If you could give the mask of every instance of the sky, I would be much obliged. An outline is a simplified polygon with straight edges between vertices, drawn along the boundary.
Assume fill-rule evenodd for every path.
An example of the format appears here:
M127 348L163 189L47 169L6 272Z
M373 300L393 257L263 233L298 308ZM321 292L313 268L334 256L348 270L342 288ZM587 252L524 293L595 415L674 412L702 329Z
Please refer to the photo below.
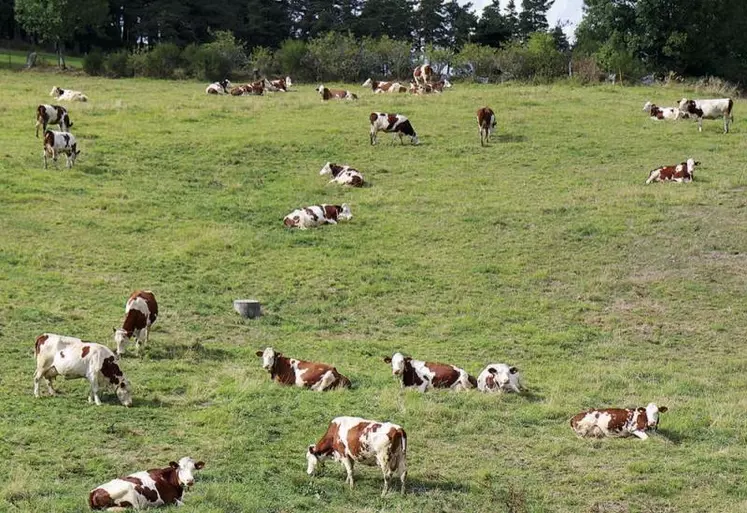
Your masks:
M576 26L581 19L582 15L583 0L556 0L548 13L548 22L550 27L554 27L558 21L570 21L572 24L564 29L567 35L572 36ZM479 15L484 7L492 2L492 0L471 0L475 7L475 12ZM500 4L504 9L508 0L500 0ZM518 9L520 10L521 0L515 0ZM459 0L462 4L469 0Z

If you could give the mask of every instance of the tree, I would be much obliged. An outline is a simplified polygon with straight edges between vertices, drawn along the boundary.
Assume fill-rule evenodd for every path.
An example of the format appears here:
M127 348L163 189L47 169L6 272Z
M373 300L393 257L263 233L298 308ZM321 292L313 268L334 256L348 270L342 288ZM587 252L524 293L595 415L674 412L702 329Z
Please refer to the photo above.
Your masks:
M445 18L445 5L443 0L420 0L419 6L416 12L418 38L421 48L428 44L440 45L444 43L445 35L445 28L444 24Z
M283 41L291 34L291 22L286 2L275 0L247 0L244 22L236 33L237 37L244 41L249 49L258 46L263 46L277 49Z
M367 0L358 21L357 32L359 36L369 36L373 38L378 38L385 35L397 40L411 40L413 35L413 16L412 5L409 0Z
M518 39L520 34L519 21L519 17L514 0L508 0L506 7L506 12L504 16L505 24L507 28L510 33L510 40Z
M506 21L505 17L501 14L500 5L500 0L493 0L493 2L485 7L481 17L477 25L474 37L472 38L473 42L494 47L500 47L511 39L511 30Z
M546 32L548 28L547 13L555 0L522 0L522 11L519 15L519 30L522 40L527 40L530 34L537 32Z
M459 5L458 0L450 0L445 6L445 15L444 22L445 30L444 44L452 49L457 50L461 48L475 31L478 21L476 16L473 11L473 5L470 1L463 5Z

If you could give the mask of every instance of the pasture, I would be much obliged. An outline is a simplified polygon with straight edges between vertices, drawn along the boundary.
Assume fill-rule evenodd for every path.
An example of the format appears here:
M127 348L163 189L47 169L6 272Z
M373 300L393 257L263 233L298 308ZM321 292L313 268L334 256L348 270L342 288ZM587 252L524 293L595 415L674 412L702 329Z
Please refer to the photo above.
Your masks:
M293 92L256 97L205 96L203 83L105 79L49 74L2 72L0 171L0 459L6 463L0 483L0 512L86 512L88 491L114 477L158 466L188 455L207 463L180 512L243 512L728 512L747 511L746 370L743 329L747 322L747 176L747 101L735 103L733 133L722 135L721 121L706 121L700 135L694 122L653 122L640 110L647 99L665 106L692 92L681 89L457 84L439 97L377 96L356 84L344 86L360 95L360 102L321 102L313 84L293 86ZM121 325L126 297L139 287L154 290L162 310L142 359L127 353L121 363L133 386L133 408L123 408L110 390L102 393L102 407L88 406L86 380L58 381L62 396L33 398L34 338L45 330L113 345L112 328ZM308 479L304 454L337 415L354 415L401 424L408 433L408 494L379 497L382 481L378 468L356 465L356 489L347 490L342 466L329 461L321 475ZM517 365L530 392L527 396L403 391L382 359L397 350L421 359L454 363L476 376L490 361ZM91 101L67 104L81 152L74 168L42 169L42 142L34 137L35 109L54 85L84 91ZM567 421L587 407L643 406L652 401L669 408L651 439L577 439ZM353 390L318 393L272 384L254 352L269 345L289 356L333 364L353 381ZM301 205L350 203L353 220L304 232L284 229L282 217ZM369 112L399 112L410 118L422 145L390 145L391 135L379 133L379 146L369 145ZM692 184L643 184L651 169L692 157L701 161ZM371 186L356 190L328 184L318 171L329 160L358 167ZM481 148L474 111L485 104L493 107L499 122L490 147ZM233 298L260 298L265 316L243 321L231 308Z

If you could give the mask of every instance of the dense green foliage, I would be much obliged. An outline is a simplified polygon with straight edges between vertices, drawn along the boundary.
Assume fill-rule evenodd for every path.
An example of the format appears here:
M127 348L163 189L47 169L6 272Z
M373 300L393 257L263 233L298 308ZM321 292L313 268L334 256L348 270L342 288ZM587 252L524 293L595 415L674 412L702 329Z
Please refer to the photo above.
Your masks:
M747 157L743 142L747 101L736 101L733 133L723 136L719 122L706 122L700 135L692 122L656 123L641 112L641 104L697 94L681 88L458 86L439 96L376 96L352 84L361 101L321 103L312 86L264 97L206 97L203 83L69 77L59 85L87 92L89 103L68 105L82 152L73 170L42 169L41 142L33 136L35 106L49 100L50 75L1 72L4 128L0 176L0 315L3 362L0 378L0 457L6 466L0 485L0 511L27 513L83 513L88 491L113 477L189 455L208 462L185 501L184 513L296 512L661 513L737 512L747 510L747 422L743 413L745 378L743 326L747 324L744 217ZM107 392L102 407L88 406L84 381L61 381L61 397L32 398L33 338L45 330L74 335L112 345L112 327L122 321L125 298L135 288L152 288L162 308L144 358L124 357L122 364L134 387L134 406L126 410ZM409 494L379 498L381 475L375 468L356 466L357 489L348 491L341 466L332 463L313 481L306 476L304 451L340 413L397 421L409 432ZM458 364L475 374L491 360L518 365L531 392L524 397L402 391L382 358L397 349L419 357ZM650 440L577 440L567 424L571 415L587 407L643 405L651 401L670 407ZM319 394L272 384L253 353L269 344L292 356L333 363L354 381L354 390ZM368 115L373 109L408 114L423 142L418 147L368 143ZM305 232L284 229L281 217L300 205L350 202L352 221ZM701 161L694 184L642 185L650 169L693 157ZM363 171L371 186L356 191L330 186L317 172L327 160L350 163ZM473 112L486 103L500 115L492 146L481 149ZM243 322L231 308L233 298L261 299L265 316Z

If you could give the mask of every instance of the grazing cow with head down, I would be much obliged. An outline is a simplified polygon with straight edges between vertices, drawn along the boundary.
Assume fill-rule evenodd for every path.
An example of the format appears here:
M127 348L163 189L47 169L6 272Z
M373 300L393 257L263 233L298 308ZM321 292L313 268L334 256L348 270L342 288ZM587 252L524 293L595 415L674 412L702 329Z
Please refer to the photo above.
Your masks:
M358 96L348 90L330 89L323 85L319 85L316 91L320 94L322 101L326 101L332 99L358 100Z
M681 118L685 119L689 118L689 114L683 112L678 108L663 108L649 102L646 102L643 107L643 111L647 112L651 119L660 120L677 120Z
M456 391L466 390L477 386L477 380L462 369L452 365L415 360L398 352L391 357L385 357L383 362L392 364L393 375L401 377L401 388L414 387L423 392L431 388L449 388Z
M298 228L304 230L311 227L316 227L325 224L336 224L340 220L350 220L352 216L349 206L346 202L341 205L330 205L328 204L316 205L294 210L284 218L284 226L291 228Z
M649 184L653 182L672 181L681 183L684 182L691 182L694 177L694 168L701 163L691 158L686 161L675 166L662 166L651 171L648 178L645 183Z
M100 406L99 389L103 386L111 386L115 388L117 396L123 405L129 407L132 403L130 385L119 365L116 356L105 346L99 344L83 341L77 338L47 333L38 336L35 343L36 367L34 378L34 397L40 397L39 386L42 377L46 382L49 394L56 395L52 381L59 375L67 379L86 378L90 384L90 390L88 401Z
M488 143L497 123L494 112L488 107L484 107L477 110L477 118L481 140L481 145L484 146Z
M315 445L309 445L307 453L307 473L312 476L319 463L329 457L341 462L347 471L347 481L352 489L354 485L353 470L356 461L367 465L378 465L384 476L384 485L382 496L387 494L391 477L399 475L401 483L401 493L405 494L405 484L407 473L407 434L401 426L387 422L380 422L354 417L337 417L331 421L326 433Z
M88 97L80 91L69 90L65 90L56 86L51 89L50 96L58 99L62 101L80 101L84 102L88 101Z
M209 84L206 88L206 94L228 94L232 86L231 82L227 79Z
M262 367L270 373L271 379L285 385L293 385L303 388L309 388L315 391L324 391L339 388L350 388L351 384L350 380L338 372L336 368L325 364L306 361L289 358L275 351L271 346L262 351L257 351L256 355L262 358Z
M327 162L320 172L320 176L329 175L333 177L329 183L333 183L333 182L354 187L363 187L364 183L363 175L357 170L348 165L340 165L329 162Z
M492 392L521 393L523 389L518 369L515 367L500 363L491 363L478 375L477 382L477 389L484 392Z
M669 410L666 406L658 407L655 403L651 403L646 407L623 409L616 408L602 409L595 409L580 413L571 418L570 424L575 433L580 437L625 437L633 435L643 440L648 439L647 430L658 430L659 414Z
M66 132L60 132L47 129L44 133L43 149L44 168L48 168L48 158L52 158L53 162L57 163L58 154L66 154L66 168L72 168L77 157L81 152L77 147L77 140L74 135Z
M433 71L430 65L425 64L416 67L413 72L413 76L416 84L426 84L431 82L433 77Z
M733 106L733 100L730 98L698 100L689 100L684 98L678 103L679 110L697 119L699 132L702 132L702 119L714 119L723 118L724 128L724 133L729 133L729 123L734 121L732 112Z
M200 461L196 462L190 457L183 457L178 462L171 461L168 467L160 469L153 469L134 473L124 478L118 478L101 485L90 492L89 497L89 507L94 510L123 511L130 508L137 510L172 504L183 507L182 497L185 489L194 485L194 471L204 468L204 462Z
M124 354L126 345L133 336L136 341L136 351L139 352L141 343L146 344L149 338L150 327L156 320L158 316L158 306L154 295L151 291L143 290L139 290L132 293L126 304L125 311L125 317L122 328L114 328L114 337L117 347L117 355Z
M408 118L403 115L372 112L369 117L371 126L370 131L370 141L373 146L377 143L377 133L380 131L393 134L393 142L395 135L399 137L401 144L404 144L403 140L403 136L408 136L411 140L412 145L420 144L417 135Z
M49 124L53 125L58 124L61 132L69 132L69 130L73 125L65 108L57 105L42 104L37 107L36 126L36 137L38 137L39 127L42 126L42 132L45 133Z

